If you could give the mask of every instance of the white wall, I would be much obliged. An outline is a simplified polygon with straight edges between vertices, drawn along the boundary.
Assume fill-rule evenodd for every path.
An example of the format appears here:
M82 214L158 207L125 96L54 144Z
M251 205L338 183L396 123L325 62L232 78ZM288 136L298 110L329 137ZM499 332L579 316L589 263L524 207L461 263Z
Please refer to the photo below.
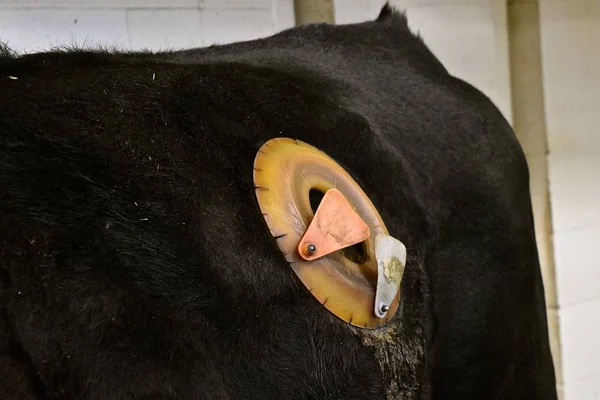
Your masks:
M0 0L0 39L19 52L33 52L49 49L53 47L76 44L117 46L124 49L152 49L157 50L205 45L251 39L271 34L280 30L294 26L294 11L293 0Z
M548 158L555 261L557 294L563 366L564 395L566 400L583 400L600 398L600 230L600 0L540 0L540 19L548 145Z

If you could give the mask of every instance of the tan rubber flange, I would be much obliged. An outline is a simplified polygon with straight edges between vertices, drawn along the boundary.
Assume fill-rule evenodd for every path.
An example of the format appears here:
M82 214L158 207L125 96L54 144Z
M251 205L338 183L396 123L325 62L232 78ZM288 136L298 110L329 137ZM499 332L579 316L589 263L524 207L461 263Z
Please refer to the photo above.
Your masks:
M377 234L388 232L379 214L365 193L346 171L325 153L306 143L288 138L274 138L265 143L257 153L254 165L254 180L258 203L271 233L277 240L277 244L296 274L314 297L333 314L352 325L364 328L375 328L384 324L397 312L399 295L395 297L386 316L380 320L374 313L374 306L377 278L377 266L374 251L374 239ZM309 201L309 192L312 188L323 193L332 188L338 189L370 228L372 234L364 243L365 256L362 263L356 263L347 258L341 250L312 261L306 261L299 254L297 248L314 215Z

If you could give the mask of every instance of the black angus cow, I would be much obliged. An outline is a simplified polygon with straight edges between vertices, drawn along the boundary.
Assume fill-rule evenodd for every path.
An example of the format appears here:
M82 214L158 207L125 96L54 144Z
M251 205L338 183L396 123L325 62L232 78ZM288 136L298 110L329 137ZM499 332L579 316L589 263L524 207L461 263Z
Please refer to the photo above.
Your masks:
M342 26L319 24L294 28L264 39L186 51L151 53L68 50L18 56L5 49L0 59L0 399L556 399L554 371L549 346L543 289L533 228L527 163L511 128L493 103L478 90L449 74L417 35L410 33L405 16L385 6L376 21ZM371 199L392 235L404 241L408 254L398 310L389 322L376 329L364 329L345 322L324 308L299 281L261 216L253 180L253 163L262 144L277 136L296 139L323 151L347 171Z

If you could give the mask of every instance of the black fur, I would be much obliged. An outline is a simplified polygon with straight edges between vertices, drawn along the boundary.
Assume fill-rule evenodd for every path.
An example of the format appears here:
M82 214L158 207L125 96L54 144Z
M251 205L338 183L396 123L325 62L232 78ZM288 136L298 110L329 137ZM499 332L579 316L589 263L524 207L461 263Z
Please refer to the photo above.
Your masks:
M104 51L58 51L17 57L3 47L0 57L0 395L4 399L445 399L556 399L555 380L548 342L543 290L534 238L526 161L511 128L490 100L471 86L449 75L420 39L409 32L404 15L386 7L376 21L343 26L312 25L295 28L262 40L177 52L127 54ZM390 327L376 332L353 329L327 312L299 282L272 239L256 203L251 169L257 149L268 139L280 136L298 138L327 152L351 173L375 203L392 234L406 243L409 253L400 310Z
M15 52L10 49L8 45L4 43L0 42L0 58L10 58L16 56Z

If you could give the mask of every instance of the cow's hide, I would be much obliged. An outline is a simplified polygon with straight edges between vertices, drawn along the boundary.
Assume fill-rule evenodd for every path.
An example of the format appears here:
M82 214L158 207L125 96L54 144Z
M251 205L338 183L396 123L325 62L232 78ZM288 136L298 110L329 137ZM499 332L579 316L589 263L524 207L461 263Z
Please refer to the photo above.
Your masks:
M376 21L342 26L319 24L294 28L262 40L176 52L130 53L74 49L18 56L3 47L0 68L0 398L8 399L555 399L555 382L547 332L543 288L534 236L526 160L510 126L490 100L472 86L450 75L419 38L410 32L404 15L385 7ZM377 330L358 329L333 316L312 297L286 262L259 211L252 181L253 160L260 146L273 137L294 137L322 150L344 167L368 194L394 236L405 242L409 255L402 287L401 306L391 323Z

